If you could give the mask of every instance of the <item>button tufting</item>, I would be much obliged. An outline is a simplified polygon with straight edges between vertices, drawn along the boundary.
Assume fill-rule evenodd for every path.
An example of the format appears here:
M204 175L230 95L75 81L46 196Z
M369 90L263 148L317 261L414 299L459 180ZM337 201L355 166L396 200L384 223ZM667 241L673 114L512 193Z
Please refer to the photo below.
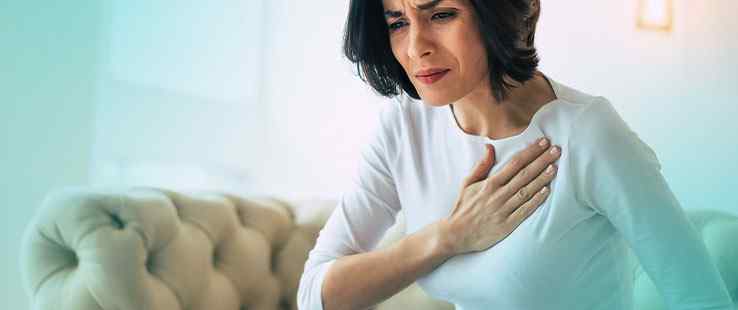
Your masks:
M213 251L212 260L212 265L215 266L216 266L220 259L219 254L217 250L215 250Z
M285 298L280 298L279 303L279 309L291 309L291 303Z
M125 224L124 223L117 214L115 214L111 213L110 216L111 216L112 224L115 228L119 229L123 229L125 228Z
M152 253L148 253L146 258L145 267L148 272L148 273L153 274L153 265L154 267L153 260L152 256L153 257Z
M73 266L75 266L75 267L79 265L79 257L76 251L71 251L73 260Z

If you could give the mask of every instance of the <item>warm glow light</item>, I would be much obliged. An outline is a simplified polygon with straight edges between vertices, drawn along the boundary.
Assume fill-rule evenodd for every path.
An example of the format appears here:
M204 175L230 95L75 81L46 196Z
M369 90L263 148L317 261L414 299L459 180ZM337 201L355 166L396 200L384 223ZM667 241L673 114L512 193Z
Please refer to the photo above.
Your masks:
M672 26L673 4L673 0L639 0L638 11L638 27L645 29L649 29L666 31L670 31Z

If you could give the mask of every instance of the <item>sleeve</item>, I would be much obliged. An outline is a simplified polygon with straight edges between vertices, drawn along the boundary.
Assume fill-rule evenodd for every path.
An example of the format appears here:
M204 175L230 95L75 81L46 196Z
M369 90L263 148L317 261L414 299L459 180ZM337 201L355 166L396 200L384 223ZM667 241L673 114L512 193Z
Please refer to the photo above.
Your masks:
M299 283L297 301L298 309L315 310L324 309L321 295L323 279L331 265L340 257L369 251L373 249L387 230L395 223L395 218L401 207L390 167L396 156L399 121L401 116L399 106L400 102L392 101L381 109L379 124L376 128L370 142L362 148L358 171L349 190L343 193L336 207L319 233L315 247L310 251Z
M632 131L608 101L602 97L598 97L582 110L573 123L569 144L569 157L577 199L593 208L597 212L606 217L627 242L643 268L655 284L669 309L675 310L698 309L734 309L725 285L714 263L710 258L706 246L684 212L661 173L661 166L653 150Z

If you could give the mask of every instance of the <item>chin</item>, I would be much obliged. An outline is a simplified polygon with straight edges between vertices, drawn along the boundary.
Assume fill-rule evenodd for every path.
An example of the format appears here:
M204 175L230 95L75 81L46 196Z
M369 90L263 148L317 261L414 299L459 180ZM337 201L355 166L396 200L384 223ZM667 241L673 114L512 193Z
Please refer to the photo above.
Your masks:
M420 99L427 105L435 107L441 107L454 102L459 99L445 94L437 92L430 93L424 92L419 92Z

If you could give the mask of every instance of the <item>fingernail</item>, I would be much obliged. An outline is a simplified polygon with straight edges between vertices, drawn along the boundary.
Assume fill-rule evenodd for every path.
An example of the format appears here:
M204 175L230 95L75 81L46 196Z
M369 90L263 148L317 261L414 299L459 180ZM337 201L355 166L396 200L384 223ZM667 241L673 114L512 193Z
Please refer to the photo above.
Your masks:
M550 174L552 173L554 169L552 165L549 165L546 169L546 173Z
M550 153L551 154L557 154L559 152L559 148L555 146L551 148Z
M547 146L548 142L547 138L543 137L545 138L543 138L539 141L539 145L542 147L543 147Z

